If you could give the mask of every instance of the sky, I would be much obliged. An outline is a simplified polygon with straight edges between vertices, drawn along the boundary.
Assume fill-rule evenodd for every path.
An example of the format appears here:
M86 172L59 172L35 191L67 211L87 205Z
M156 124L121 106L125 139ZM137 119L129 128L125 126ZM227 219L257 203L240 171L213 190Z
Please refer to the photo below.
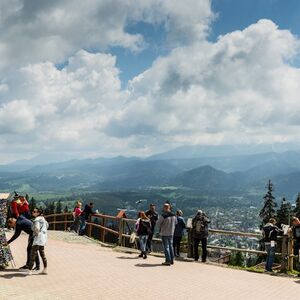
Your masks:
M133 156L145 156L185 145L251 144L300 142L300 100L300 0L188 0L184 1L164 0L91 0L57 1L12 0L0 2L0 164L45 153L71 156L77 158L120 155Z

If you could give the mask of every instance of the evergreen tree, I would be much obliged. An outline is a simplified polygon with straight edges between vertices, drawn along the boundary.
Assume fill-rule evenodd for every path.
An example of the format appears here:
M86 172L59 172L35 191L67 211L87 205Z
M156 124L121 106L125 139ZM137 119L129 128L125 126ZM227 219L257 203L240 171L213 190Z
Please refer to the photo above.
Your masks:
M265 196L263 197L264 201L264 205L262 209L261 210L259 215L262 220L262 226L266 224L268 222L271 217L275 217L275 209L276 205L275 198L272 193L274 189L274 187L270 179L266 187L267 188L267 192Z
M296 200L296 206L294 210L295 216L299 218L300 218L300 194L299 192Z
M55 203L53 202L52 201L49 205L49 214L54 214L55 212Z
M62 213L62 204L60 199L56 204L56 206L55 213L58 214Z
M64 213L68 213L69 211L67 204L64 209Z
M280 207L278 211L277 209L277 224L280 228L281 224L290 224L290 219L291 205L284 197L281 202L281 206Z
M37 204L35 199L34 198L33 196L29 202L29 208L32 213L33 209L37 207Z
M236 266L244 266L244 257L242 253L242 252L239 251L235 253L231 253L230 259L229 261L229 265Z

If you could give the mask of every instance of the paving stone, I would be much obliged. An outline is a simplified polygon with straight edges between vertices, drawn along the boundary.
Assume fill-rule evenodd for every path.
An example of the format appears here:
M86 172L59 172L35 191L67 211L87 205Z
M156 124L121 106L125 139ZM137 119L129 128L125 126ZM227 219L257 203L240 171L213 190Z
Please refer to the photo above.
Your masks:
M0 300L19 299L55 300L72 299L152 299L227 299L260 300L297 298L300 292L300 279L285 278L218 267L212 265L199 263L175 262L174 266L161 266L162 258L150 256L145 260L137 258L137 254L120 253L104 247L89 239L66 232L49 232L49 239L46 249L49 267L49 274L28 276L23 272L15 270L0 271ZM27 237L24 233L11 246L15 261L18 267L25 265Z

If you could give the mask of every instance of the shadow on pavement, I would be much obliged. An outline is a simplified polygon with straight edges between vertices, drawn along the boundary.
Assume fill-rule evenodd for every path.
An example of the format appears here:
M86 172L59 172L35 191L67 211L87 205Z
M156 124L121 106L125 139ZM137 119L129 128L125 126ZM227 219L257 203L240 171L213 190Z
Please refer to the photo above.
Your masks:
M151 264L145 263L141 263L139 264L135 264L135 267L159 267L157 266L163 267L163 265L161 264Z
M129 259L127 260L134 259L141 259L138 257L133 257L125 256L116 257L119 259Z
M0 275L0 278L11 279L15 277L25 277L28 275L25 273L18 272L16 273L11 273L3 275Z

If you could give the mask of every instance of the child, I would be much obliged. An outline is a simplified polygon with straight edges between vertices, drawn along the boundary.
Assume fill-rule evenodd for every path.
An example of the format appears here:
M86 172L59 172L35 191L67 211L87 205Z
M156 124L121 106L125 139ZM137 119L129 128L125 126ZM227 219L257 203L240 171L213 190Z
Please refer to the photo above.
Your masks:
M43 210L41 209L34 209L32 213L32 215L34 218L32 228L34 237L33 244L31 252L31 256L28 275L32 275L32 269L35 258L38 254L37 252L39 252L43 262L44 268L41 274L48 274L47 269L47 260L45 254L44 248L46 244L47 240L47 235L48 223L45 219L43 215Z

